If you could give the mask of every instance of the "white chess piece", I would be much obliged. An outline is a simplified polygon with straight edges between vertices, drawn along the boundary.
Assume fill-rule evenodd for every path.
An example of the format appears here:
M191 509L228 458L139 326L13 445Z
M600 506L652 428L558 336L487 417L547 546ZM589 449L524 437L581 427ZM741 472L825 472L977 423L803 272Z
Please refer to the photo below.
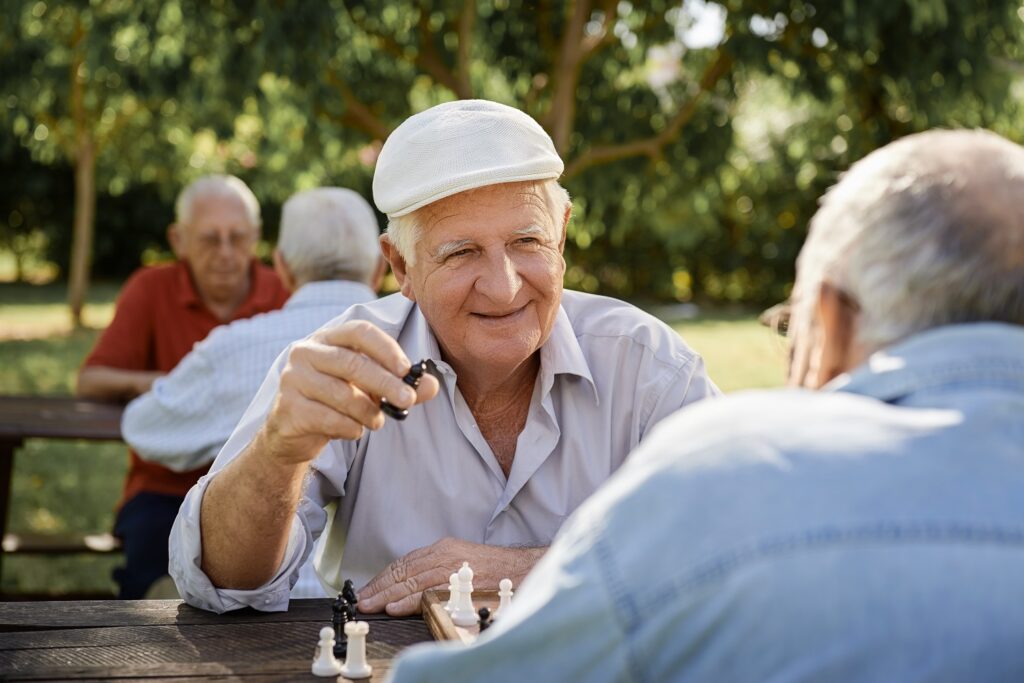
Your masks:
M366 636L369 630L368 622L360 621L346 623L344 628L347 639L347 656L344 664L339 671L341 675L350 679L360 679L369 678L372 674L373 668L366 662Z
M472 586L473 572L468 563L464 562L462 567L458 572L458 601L455 608L451 614L453 623L457 626L468 627L476 625L479 619L472 602L473 584Z
M335 633L333 627L327 626L320 631L319 641L316 655L312 664L312 674L319 677L337 677L341 670L341 663L333 656L333 649L335 642Z
M499 605L494 617L495 619L505 611L507 607L511 605L512 597L513 595L512 582L509 578L504 578L499 583Z
M449 588L450 596L448 601L445 606L446 611L450 613L454 611L458 602L459 591L458 588L458 574L453 572L450 576Z

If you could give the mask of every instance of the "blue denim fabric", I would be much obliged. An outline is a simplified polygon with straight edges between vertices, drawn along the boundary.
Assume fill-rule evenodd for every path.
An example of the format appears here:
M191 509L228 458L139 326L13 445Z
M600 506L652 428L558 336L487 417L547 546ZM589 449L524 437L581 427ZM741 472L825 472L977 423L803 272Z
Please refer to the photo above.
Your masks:
M792 390L750 392L692 406L663 421L616 475L574 514L550 551L522 585L510 610L471 647L427 645L408 650L393 670L393 681L773 681L1024 681L1024 328L998 324L973 324L934 329L877 354L863 366L819 392Z

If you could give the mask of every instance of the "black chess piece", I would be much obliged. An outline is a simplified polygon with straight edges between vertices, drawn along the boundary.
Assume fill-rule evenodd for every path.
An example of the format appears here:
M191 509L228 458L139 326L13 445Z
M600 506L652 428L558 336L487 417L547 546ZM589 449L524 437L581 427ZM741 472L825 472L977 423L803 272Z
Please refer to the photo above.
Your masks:
M335 641L333 652L335 658L341 659L347 657L347 637L344 630L344 625L350 621L354 621L354 617L350 612L354 610L343 595L340 592L332 605L332 626L335 631Z
M487 607L482 607L478 610L479 624L479 629L481 633L487 629L492 623L492 617L490 609Z
M344 582L341 594L350 604L354 605L358 602L353 583L351 579L346 579Z
M418 387L421 377L428 369L428 360L423 360L413 365L408 374L407 373L401 380L414 389ZM393 418L400 421L405 419L409 413L408 409L401 409L389 403L386 399L382 398L380 404L381 410Z

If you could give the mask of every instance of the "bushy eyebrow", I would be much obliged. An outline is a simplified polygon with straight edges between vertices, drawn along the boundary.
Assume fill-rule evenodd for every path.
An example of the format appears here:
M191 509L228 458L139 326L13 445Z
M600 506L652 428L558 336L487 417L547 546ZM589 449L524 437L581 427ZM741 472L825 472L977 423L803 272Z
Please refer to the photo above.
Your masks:
M513 232L514 237L534 236L544 238L549 238L549 233L544 228L536 225L531 225L521 228Z
M469 246L473 246L473 241L468 239L463 239L443 243L437 247L433 254L434 258L439 261L443 261L453 254ZM530 225L513 231L512 235L513 239L531 236L546 239L550 237L549 232L542 227L535 225Z
M473 242L467 239L463 239L444 243L438 246L434 253L434 258L439 261L443 261L454 253L472 244Z

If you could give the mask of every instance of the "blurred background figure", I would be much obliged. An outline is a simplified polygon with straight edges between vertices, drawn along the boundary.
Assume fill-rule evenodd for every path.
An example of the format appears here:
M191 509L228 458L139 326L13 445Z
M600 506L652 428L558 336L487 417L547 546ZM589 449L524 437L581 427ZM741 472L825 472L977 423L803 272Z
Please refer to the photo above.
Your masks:
M124 439L141 458L179 473L207 467L228 438L278 355L292 342L303 338L353 305L373 300L384 276L386 266L378 243L379 227L373 210L359 194L343 188L318 188L296 194L283 205L279 240L274 255L274 266L283 284L293 293L284 308L219 327L189 353L168 375L156 380L149 391L129 403L121 423ZM310 562L305 563L291 597L319 597L325 595Z
M214 175L198 179L183 190L176 201L176 222L169 227L166 235L178 260L173 264L142 268L128 279L118 298L114 317L86 359L78 375L78 396L114 400L131 399L149 390L154 380L173 369L198 341L220 324L280 308L289 296L276 274L253 257L262 222L257 198L241 180L232 176ZM130 450L130 464L113 532L122 540L126 565L114 572L121 599L142 599L153 581L167 573L167 537L175 515L186 492L205 471L205 467L177 472L157 463L145 461Z
M899 681L1024 680L1024 496L1024 202L1024 149L987 131L938 131L910 136L866 157L826 194L799 259L793 303L791 385L807 389L749 393L688 407L662 423L607 486L584 504L520 590L511 608L469 649L426 646L402 659L394 671L394 683L431 680L742 681L786 680Z

